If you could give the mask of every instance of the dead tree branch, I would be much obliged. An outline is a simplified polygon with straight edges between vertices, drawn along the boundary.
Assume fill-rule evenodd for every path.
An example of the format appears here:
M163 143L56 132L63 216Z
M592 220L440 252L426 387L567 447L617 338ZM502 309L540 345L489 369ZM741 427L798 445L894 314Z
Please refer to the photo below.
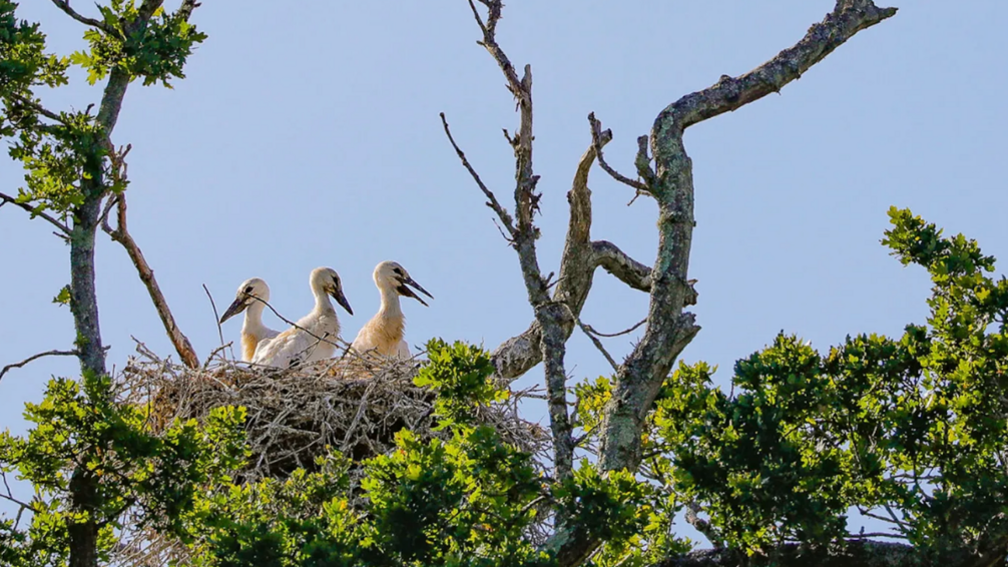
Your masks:
M107 34L112 34L113 32L104 22L91 18L86 17L75 11L70 5L69 0L52 0L53 4L66 14L75 20L86 25L93 27L102 31Z
M144 257L139 247L130 234L127 227L127 206L125 195L121 193L109 198L102 215L101 228L115 241L122 245L125 249L137 270L138 275L145 286L162 322L170 340L183 363L190 368L200 368L200 361L188 338L184 335L178 327L151 268ZM117 226L114 230L108 225L107 216L113 201L117 208Z
M535 320L540 330L538 339L533 345L544 363L556 474L557 479L569 478L572 474L574 447L572 431L567 405L566 371L564 367L565 343L571 332L568 328L574 326L565 303L552 300L549 291L550 285L542 275L538 261L535 242L540 232L533 222L541 196L537 191L538 176L533 170L533 139L532 71L528 64L520 77L509 59L496 40L496 28L503 6L501 0L478 0L486 9L486 19L482 17L473 0L468 1L482 34L482 40L478 42L492 56L504 75L507 87L516 99L520 117L518 132L512 136L506 135L513 150L516 164L514 197L515 205L513 229L508 223L509 217L501 214L502 208L493 206L495 201L473 173L474 178L491 200L491 204L511 234L512 245L517 252L529 302L535 312ZM456 151L466 165L464 157L453 141Z
M63 237L69 237L71 233L70 229L67 225L43 211L39 210L26 203L19 202L16 198L0 192L0 208L5 204L9 203L22 209L29 213L32 218L38 217L45 220L57 228Z
M601 122L597 120L593 112L588 114L588 119L590 124L594 150L600 167L610 175L613 179L634 189L639 193L645 193L649 192L649 187L644 183L637 180L631 179L619 173L606 162L603 154L601 141L604 134L607 133L611 138L611 131L607 129L604 133L601 129Z
M3 376L11 369L23 367L33 361L43 357L52 356L76 356L80 353L76 350L67 351L59 350L52 350L38 353L16 363L9 364L0 369L0 380L2 380Z
M675 360L700 329L693 315L683 310L696 296L688 276L689 259L694 221L694 192L691 161L683 145L683 133L689 126L740 107L781 89L857 33L895 14L894 8L880 9L870 0L838 0L833 11L821 22L812 26L801 41L752 71L737 78L725 76L712 87L683 97L668 106L656 118L650 137L655 164L655 181L647 188L659 206L657 256L652 270L647 329L616 375L610 400L604 409L600 439L599 467L604 471L637 469L641 458L641 432L647 413ZM580 565L597 547L598 543L573 530L559 529L550 544L562 566ZM642 166L645 158L638 156L638 164Z
M601 266L634 289L650 291L651 268L634 260L609 241L591 241L590 234L592 218L591 192L588 186L589 173L596 157L594 140L579 161L568 197L570 211L569 222L557 285L554 290L553 301L565 304L574 317L579 317L591 289L595 269ZM512 380L522 375L542 360L539 345L541 338L541 328L538 321L534 321L526 331L502 343L491 356L499 377L505 380ZM611 131L606 130L601 133L599 147L604 147L612 138ZM572 319L571 324L563 326L564 337L568 339L575 327Z
M478 174L468 161L463 151L459 148L452 135L444 113L441 111L440 116L445 133L456 152L463 165L473 178L488 200L486 205L494 211L504 228L501 230L507 230L505 237L509 242L513 242L515 237L515 230L511 216L500 204L493 192L485 185Z

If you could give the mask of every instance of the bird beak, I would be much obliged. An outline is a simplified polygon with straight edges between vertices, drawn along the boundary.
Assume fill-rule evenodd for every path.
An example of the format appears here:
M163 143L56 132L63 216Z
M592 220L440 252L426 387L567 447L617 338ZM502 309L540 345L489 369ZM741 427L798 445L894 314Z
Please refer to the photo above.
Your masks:
M412 278L406 277L398 287L397 290L401 295L415 299L423 305L428 306L427 304L406 285L411 286L433 300L433 296L428 292L414 280Z
M340 288L335 288L335 286L329 294L351 315L353 315L353 311L348 301Z
M221 317L219 323L223 324L227 320L245 310L248 305L247 299L243 297L239 297L234 300Z

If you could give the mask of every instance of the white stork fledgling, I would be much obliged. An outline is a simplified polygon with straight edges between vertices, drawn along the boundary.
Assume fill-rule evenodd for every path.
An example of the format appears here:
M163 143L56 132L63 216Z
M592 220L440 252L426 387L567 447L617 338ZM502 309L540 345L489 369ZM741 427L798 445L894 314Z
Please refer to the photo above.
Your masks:
M381 304L379 311L359 332L352 344L352 348L362 354L375 354L388 357L394 356L403 359L410 357L409 347L404 338L405 319L400 304L400 296L412 297L427 307L425 302L411 290L409 285L433 300L432 295L410 277L407 271L398 262L386 261L377 265L373 273L373 279L380 292Z
M272 338L259 343L252 360L254 364L284 368L303 363L312 362L329 358L333 355L335 349L334 344L339 335L340 325L336 312L329 298L331 295L351 316L353 312L343 292L339 276L333 269L321 267L312 271L310 275L310 285L315 298L315 305L311 312L303 317L292 327Z
M278 336L279 332L265 326L262 321L262 315L265 304L270 298L269 288L265 281L259 278L250 278L241 284L237 291L235 299L221 317L219 322L223 324L228 319L244 311L245 315L241 331L241 352L242 360L247 362L252 360L256 348L260 341Z

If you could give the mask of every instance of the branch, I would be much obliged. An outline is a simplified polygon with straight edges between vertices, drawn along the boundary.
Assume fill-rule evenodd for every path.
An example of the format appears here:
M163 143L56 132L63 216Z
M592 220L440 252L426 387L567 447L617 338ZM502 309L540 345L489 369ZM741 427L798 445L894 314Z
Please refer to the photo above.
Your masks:
M190 368L200 368L199 359L189 340L179 329L155 278L152 270L146 261L140 249L128 231L127 224L127 205L125 195L121 193L109 198L102 215L102 229L115 241L119 243L124 247L137 270L139 277L146 287L153 303L172 343L184 364ZM107 215L113 201L117 204L118 227L113 231L107 222Z
M715 549L724 549L723 540L719 537L714 528L708 521L701 518L698 515L701 510L700 506L693 501L686 506L685 517L687 522L708 539Z
M652 269L645 265L635 260L621 250L613 243L603 240L592 242L593 258L596 266L600 266L624 283L634 289L647 292L651 290Z
M879 8L870 0L838 0L834 9L822 22L813 25L796 45L782 51L774 58L753 70L736 78L725 75L713 86L683 97L664 110L659 118L665 128L673 126L683 129L726 112L732 111L772 93L777 93L787 84L800 78L802 74L860 31L896 15L897 8Z
M638 469L641 457L641 432L648 412L676 358L700 330L693 315L683 309L697 298L688 273L694 218L694 192L691 161L681 139L686 128L701 121L738 108L786 85L858 32L895 14L895 9L879 9L869 0L838 0L834 9L822 22L811 27L804 38L769 61L737 79L726 76L710 88L684 97L666 107L656 118L650 137L655 163L655 183L649 186L649 193L658 202L658 249L651 276L648 328L616 375L610 399L604 408L598 466L602 471ZM557 551L558 563L564 567L581 564L600 544L574 531L560 529L547 546ZM645 158L639 155L637 162L642 166Z
M38 217L47 221L58 229L66 238L72 234L70 228L61 222L43 211L37 210L29 204L20 202L15 198L0 192L0 207L8 203L16 206L24 210L30 214L32 218Z
M183 0L178 12L187 22L191 16L193 11L197 8L201 6L201 4L195 0Z
M105 24L105 22L83 16L74 10L70 5L69 0L52 0L53 4L55 5L65 13L75 20L86 25L96 28L109 35L113 35L115 32Z
M593 144L600 167L610 175L614 179L619 182L634 188L639 193L645 193L649 192L649 187L645 184L639 181L631 179L621 174L611 167L604 159L601 141L606 132L611 138L611 131L607 129L604 133L601 129L601 123L597 120L592 111L588 116L591 129Z
M553 294L553 301L565 304L573 317L570 324L564 327L565 338L569 338L574 328L573 319L579 317L591 289L595 269L601 266L633 288L643 291L650 291L651 268L632 259L609 241L590 241L590 231L592 220L591 192L588 186L589 173L597 155L594 140L579 161L568 197L570 212L569 222L557 285ZM492 360L499 377L506 382L522 375L542 360L539 345L541 338L541 326L534 320L526 331L501 343L492 353ZM610 130L602 131L599 146L603 147L612 139Z
M488 199L486 205L494 211L497 215L507 232L505 237L509 242L513 242L515 237L515 231L511 215L502 207L492 191L484 184L478 174L468 161L463 152L456 143L451 133L444 113L440 112L440 117L442 121L445 133L456 152L463 165L468 171Z
M76 350L67 351L55 350L51 350L33 355L19 362L9 364L0 369L0 380L11 369L23 367L29 363L40 358L48 356L77 356L80 352Z
M619 366L604 346L598 337L601 336L590 325L584 324L579 318L575 321L584 334L591 340L594 345L606 359L615 372L619 370Z
M484 38L479 42L495 60L505 76L509 90L517 100L520 119L518 132L509 138L515 157L515 225L512 232L513 246L518 255L529 303L534 310L536 322L541 330L537 345L544 365L556 475L559 480L572 476L574 447L572 428L567 406L566 372L564 367L565 343L570 334L572 325L567 304L551 300L548 282L543 278L538 262L535 242L539 233L532 220L539 207L540 194L535 191L540 177L533 172L533 139L532 73L530 65L526 65L520 78L507 56L496 42L495 33L503 6L501 0L479 0L487 9L486 22L481 18L473 0L468 1ZM557 525L565 524L565 518L557 516Z

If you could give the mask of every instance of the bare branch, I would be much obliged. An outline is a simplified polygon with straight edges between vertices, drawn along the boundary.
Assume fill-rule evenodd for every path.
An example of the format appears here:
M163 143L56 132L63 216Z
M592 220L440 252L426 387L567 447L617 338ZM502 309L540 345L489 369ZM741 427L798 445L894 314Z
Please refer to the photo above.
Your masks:
M616 333L608 334L599 332L589 325L587 325L588 330L593 334L600 337L609 338L613 338L621 336L626 335L634 331L646 323L647 323L647 319L643 319L637 323L629 328L622 331Z
M102 31L107 34L113 34L115 31L108 27L105 22L83 16L71 8L69 0L52 0L53 4L57 6L61 10L75 20L86 25L93 27Z
M40 358L50 356L77 356L80 352L76 350L67 351L57 350L51 350L33 355L19 362L9 364L0 369L0 380L11 369L23 367L29 363Z
M607 129L604 133L601 129L601 123L597 120L593 112L588 114L588 119L590 124L593 144L600 167L610 175L614 179L619 182L629 186L639 193L646 193L650 191L647 185L636 180L631 179L621 174L611 167L603 158L601 139L606 133L611 139L611 131Z
M613 244L605 241L591 242L590 237L592 218L591 192L588 186L589 173L596 157L596 150L593 142L579 160L568 196L570 212L568 229L557 283L552 297L553 301L565 304L574 317L579 317L591 289L595 268L602 266L632 287L644 291L649 291L651 269L627 256ZM491 356L499 377L505 381L514 379L522 375L542 360L539 346L541 339L541 326L534 320L526 331L500 344ZM607 130L601 133L600 147L611 141L611 133ZM569 337L575 327L572 320L563 329L565 339Z
M705 536L715 549L724 549L724 543L718 535L711 524L706 520L700 518L698 514L702 511L699 505L695 502L690 502L686 507L685 520L699 532Z
M595 265L603 268L609 273L634 289L647 292L651 290L652 269L645 265L635 260L621 250L614 243L602 240L591 242Z
M121 193L107 201L102 218L102 229L115 241L119 243L124 247L137 270L139 277L144 284L172 343L184 364L191 368L200 368L199 359L189 340L178 327L151 268L145 259L139 247L130 234L127 227L127 205L125 195ZM118 225L114 231L109 226L106 218L112 201L116 202Z
M446 135L457 154L463 165L467 170L488 199L486 205L495 212L503 225L502 234L506 228L507 233L505 237L509 242L513 242L515 235L515 231L511 216L500 204L493 193L482 181L478 174L468 161L464 153L456 143L451 133L444 113L441 111L440 115Z
M635 164L639 177L643 179L646 186L653 186L657 181L655 174L650 165L651 159L648 153L649 136L639 136L637 140L638 144L638 152L635 159Z
M44 219L57 228L64 237L68 237L72 234L70 228L62 222L41 210L37 210L29 204L20 202L16 198L0 192L0 207L4 204L9 203L22 209L29 213L32 218L38 217Z
M584 324L580 319L576 319L577 324L585 335L591 340L594 345L606 359L610 364L614 371L619 371L619 366L606 349L590 325Z
M211 293L205 283L202 286L210 302L214 316L215 323L218 329L221 348L225 347L225 342L220 321L220 317ZM208 358L208 362L213 358L213 354Z
M800 78L802 74L860 31L876 24L896 14L897 8L879 8L872 1L858 0L839 0L834 9L822 22L814 24L796 45L782 51L774 58L753 70L736 78L725 75L713 86L683 97L671 105L659 116L659 120L666 123L663 127L685 128L723 113L732 111L772 93L779 92L786 84Z
M493 57L504 74L509 90L517 100L520 119L518 133L508 137L515 155L515 224L512 232L513 246L518 255L529 303L533 308L537 324L541 330L536 345L543 360L554 453L554 464L557 478L566 479L572 475L574 447L571 422L567 409L566 372L564 368L565 343L570 334L571 321L567 304L551 300L548 282L543 278L537 258L536 241L539 233L533 221L541 196L536 190L539 176L535 175L533 167L533 139L532 71L530 65L526 65L520 78L507 56L496 42L495 33L503 6L501 0L479 0L487 9L486 21L482 19L474 3L470 0L470 6L484 37L480 43ZM565 519L559 516L556 523L563 524Z
M648 192L658 202L658 249L651 276L647 331L616 374L611 396L603 412L598 466L603 471L627 469L636 471L641 459L641 432L648 412L664 380L678 356L700 330L693 315L683 310L696 297L687 275L694 222L694 192L691 161L685 150L682 137L686 128L701 121L738 108L780 89L857 33L895 14L895 9L880 9L870 0L838 0L834 9L821 23L812 26L802 40L754 70L736 79L726 76L710 88L681 98L664 109L655 120L650 139L655 164L654 181ZM599 543L573 531L560 529L547 546L556 551L559 566L578 565L592 554ZM644 164L640 152L636 164Z

